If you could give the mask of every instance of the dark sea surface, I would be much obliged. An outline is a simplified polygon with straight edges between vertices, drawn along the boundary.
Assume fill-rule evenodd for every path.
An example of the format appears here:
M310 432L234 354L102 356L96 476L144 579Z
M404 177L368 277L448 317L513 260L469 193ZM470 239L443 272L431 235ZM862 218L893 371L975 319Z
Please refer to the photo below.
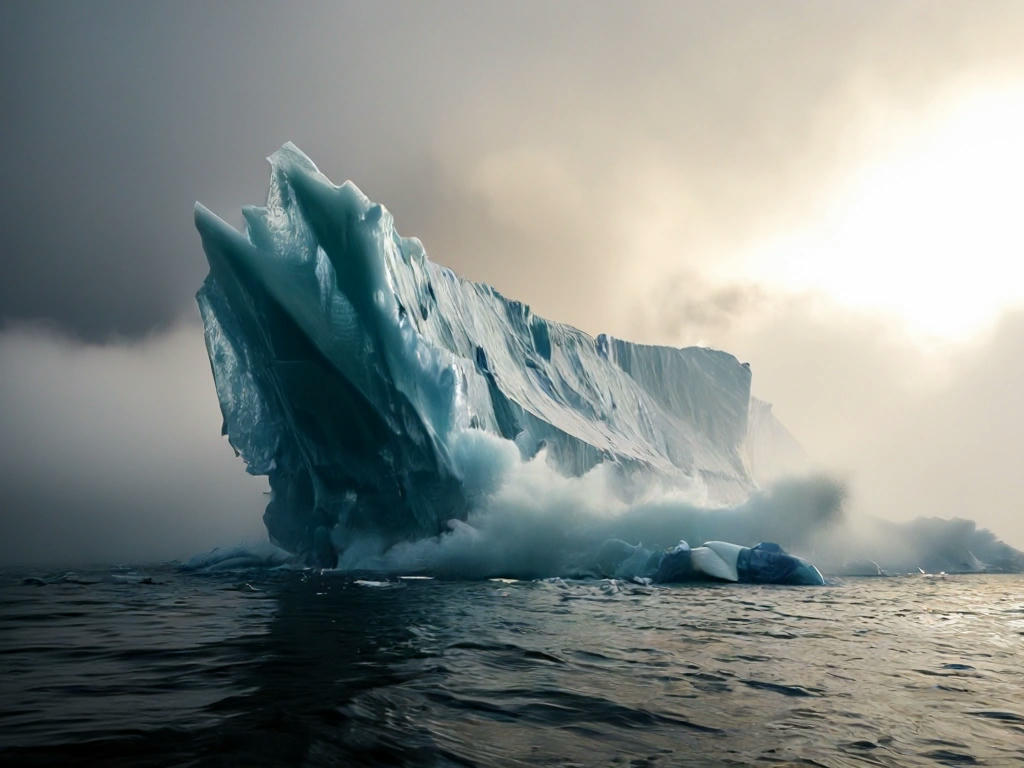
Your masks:
M534 766L819 765L829 766L1024 765L1024 576L986 575L850 579L820 588L723 585L653 587L609 581L465 582L414 580L368 583L337 573L272 570L209 574L182 573L171 568L86 570L67 575L21 571L0 573L0 761L6 764Z

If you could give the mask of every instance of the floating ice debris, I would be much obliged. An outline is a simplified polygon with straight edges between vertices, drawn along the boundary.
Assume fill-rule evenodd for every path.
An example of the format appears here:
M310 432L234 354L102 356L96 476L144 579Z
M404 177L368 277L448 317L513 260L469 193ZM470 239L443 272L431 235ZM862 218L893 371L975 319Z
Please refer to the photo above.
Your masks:
M393 588L401 585L389 581L385 581L361 579L357 579L352 583L357 586L375 588Z
M627 543L609 539L599 552L599 565L612 571L602 574L608 576L614 575L642 583L678 583L709 579L731 582L802 585L821 585L826 582L816 567L799 557L787 553L777 544L764 542L750 548L724 541L709 541L693 549L684 541L661 553L651 553L638 546L631 553ZM616 552L622 562L611 559Z
M183 571L223 571L273 567L283 565L290 559L290 555L274 545L267 543L258 546L246 547L217 548L195 556L179 566Z

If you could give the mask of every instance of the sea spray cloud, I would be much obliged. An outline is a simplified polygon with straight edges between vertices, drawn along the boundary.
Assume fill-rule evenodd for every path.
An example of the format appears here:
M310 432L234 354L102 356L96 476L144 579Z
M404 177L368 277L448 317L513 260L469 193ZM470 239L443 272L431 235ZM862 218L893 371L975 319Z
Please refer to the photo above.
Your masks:
M634 498L628 498L638 489L623 482L612 466L601 464L580 477L565 476L551 467L543 453L524 461L509 441L478 431L467 432L456 438L458 468L474 487L476 501L466 520L453 519L441 535L396 544L385 551L367 554L367 542L354 543L352 553L342 552L340 568L382 570L397 573L423 572L456 578L513 577L529 578L559 575L596 575L596 561L604 541L615 538L656 551L685 539L695 544L723 538L750 546L762 540L775 540L790 549L803 546L840 519L843 488L830 478L816 477L783 482L736 507L712 508L701 506L701 490L683 491L653 483Z
M653 483L643 489L625 481L611 466L601 464L580 477L565 476L551 467L543 453L524 461L508 441L476 430L463 433L455 440L458 472L473 490L473 503L466 520L451 519L443 533L390 546L370 537L349 542L339 561L340 569L366 569L396 574L423 573L452 578L579 576L610 575L600 561L607 542L625 542L637 549L636 574L648 566L648 556L672 547L682 539L695 546L710 540L727 540L747 547L768 540L813 560L826 574L874 575L878 573L996 571L1024 571L1024 555L967 519L921 518L902 524L850 513L846 508L847 491L841 480L820 474L782 479L736 506L707 507L698 488L687 492ZM628 566L619 575L631 576Z

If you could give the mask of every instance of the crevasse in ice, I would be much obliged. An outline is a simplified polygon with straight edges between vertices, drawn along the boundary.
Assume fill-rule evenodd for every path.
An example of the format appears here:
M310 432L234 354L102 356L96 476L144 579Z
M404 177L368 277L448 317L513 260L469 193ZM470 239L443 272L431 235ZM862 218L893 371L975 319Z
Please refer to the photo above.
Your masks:
M749 368L727 352L695 347L681 349L635 344L604 335L595 338L565 324L549 321L486 285L470 282L428 259L418 239L400 237L387 210L365 197L353 183L332 184L297 147L288 143L270 158L272 172L266 207L244 208L244 235L198 204L194 215L211 270L197 297L227 437L252 474L268 475L272 493L264 518L273 542L313 563L330 564L353 537L375 537L382 544L439 533L450 519L465 516L474 492L458 475L453 436L474 428L514 441L523 459L544 451L549 464L565 475L580 475L601 462L611 463L621 475L623 488L652 479L719 505L741 501L757 486L751 470L767 455L756 437L782 429L762 403L751 406ZM748 424L757 428L748 441Z

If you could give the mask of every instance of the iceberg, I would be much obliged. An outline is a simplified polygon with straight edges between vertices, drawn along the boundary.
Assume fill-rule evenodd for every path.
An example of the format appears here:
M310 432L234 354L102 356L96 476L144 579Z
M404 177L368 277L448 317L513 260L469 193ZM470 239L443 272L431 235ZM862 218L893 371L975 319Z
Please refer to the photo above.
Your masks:
M969 571L1024 568L1024 555L967 523L920 522L873 532L863 541L837 532L843 490L827 479L781 480L808 468L803 451L763 402L751 398L750 367L726 352L702 347L676 348L638 344L549 321L485 284L470 282L428 259L420 240L400 236L388 211L349 182L336 186L290 142L273 154L266 205L243 208L244 232L238 231L197 202L194 217L211 270L197 296L225 434L251 474L268 476L271 494L263 516L271 542L304 563L323 567L410 566L443 573L474 573L481 576L552 575L594 556L632 572L657 571L660 556L642 545L665 548L682 537L716 543L666 559L661 577L670 580L697 561L715 574L778 566L787 555L744 545L767 538L810 550L837 566L854 558L875 560L890 571L912 563ZM571 512L553 525L521 499L504 499L502 516L479 519L508 470L512 455L527 469L540 462L559 478L580 478L580 490L594 477L615 479L598 489L619 505L598 503L585 520ZM536 497L559 485L548 481L529 491ZM833 528L832 542L812 537Z
M559 473L578 477L602 462L613 466L625 487L654 480L716 504L739 503L757 486L744 453L750 403L750 368L728 353L699 347L681 349L635 344L602 334L595 338L571 326L547 320L487 285L470 282L428 259L420 240L400 236L387 209L370 201L352 182L335 186L290 142L269 158L272 171L266 206L244 208L245 232L239 232L197 202L194 217L211 270L197 296L226 435L251 474L268 475L272 493L264 517L272 542L314 564L332 565L351 540L369 535L384 544L440 533L451 519L464 519L477 491L456 460L457 434L478 429L513 442L524 460L542 452Z

